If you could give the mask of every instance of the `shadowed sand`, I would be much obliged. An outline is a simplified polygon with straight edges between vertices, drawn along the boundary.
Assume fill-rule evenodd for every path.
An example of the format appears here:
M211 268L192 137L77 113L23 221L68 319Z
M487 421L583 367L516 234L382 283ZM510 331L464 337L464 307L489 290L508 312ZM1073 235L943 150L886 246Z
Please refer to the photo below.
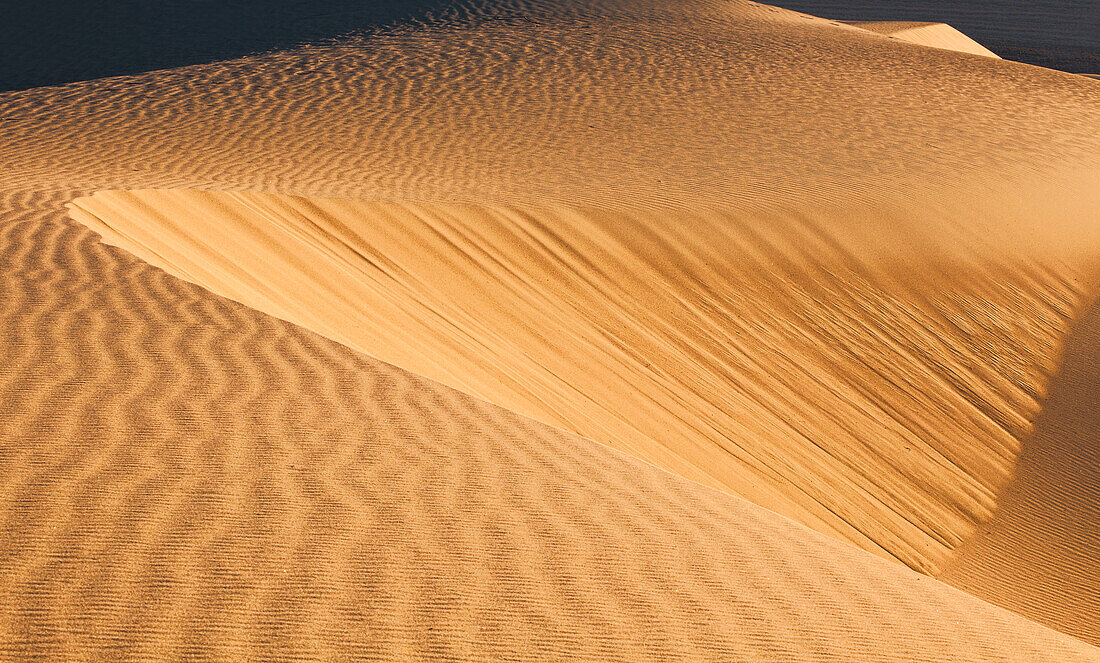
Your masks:
M0 658L786 660L1100 660L1095 628L1094 520L1075 520L1058 509L1096 491L1096 473L1035 477L1091 458L1058 435L1090 426L1059 400L1081 365L1071 326L1094 296L1100 232L1100 86L1086 78L914 43L750 2L577 1L480 4L459 15L397 25L356 39L192 67L0 94ZM991 581L1019 570L1049 580L1012 589ZM1064 532L1076 549L1046 555L1052 532ZM971 587L981 599L898 563Z
M880 0L786 0L781 6L815 15L845 20L885 22L935 22L946 23L1003 57L1036 65L1080 73L1100 72L1100 17L1092 0L908 0L902 2L884 2Z
M1100 557L1100 434L1100 306L1094 303L1082 320L1073 328L1062 369L1053 383L1031 439L1024 445L1013 482L999 502L999 511L942 575L944 580L984 598L1009 606L1040 622L1064 628L1094 642L1100 641L1100 593L1096 589L1096 562Z

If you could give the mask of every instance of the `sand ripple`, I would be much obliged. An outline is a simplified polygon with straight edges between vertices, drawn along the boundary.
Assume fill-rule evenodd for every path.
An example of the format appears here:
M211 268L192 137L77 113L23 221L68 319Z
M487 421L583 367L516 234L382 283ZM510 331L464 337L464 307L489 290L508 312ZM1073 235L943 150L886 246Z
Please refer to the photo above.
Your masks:
M589 407L631 380L674 391L647 391L600 427L632 453L659 452L671 429L740 454L728 477L760 477L758 498L839 537L858 540L964 585L985 584L985 597L1071 633L1094 638L1093 512L1078 499L1096 493L1087 433L1091 401L1072 385L1091 384L1080 349L1041 410L1069 326L1092 295L1100 172L1100 87L1086 78L931 48L750 2L492 2L350 40L200 66L0 94L0 655L7 658L509 658L830 660L1096 660L1096 650L738 499L354 352L328 339L217 296L103 244L63 212L67 201L99 191L162 189L244 191L421 210L426 220L455 204L531 229L547 210L557 227L521 244L559 285L581 244L569 229L597 229L614 237L549 301L555 314L584 315L575 347L601 347L606 363L582 354L572 365ZM540 345L536 361L466 316L464 340L439 355L439 369L480 356L450 351L492 341L515 367L558 368ZM481 268L527 297L539 291L451 232L454 287ZM460 305L390 275L406 291L387 305L451 306L434 320L459 320ZM641 321L596 297L632 284L656 307ZM530 342L549 321L513 293L505 311ZM694 446L680 471L726 488L723 467ZM570 426L582 420L544 392L524 396L540 419ZM638 260L648 242L675 246L692 226L707 231L654 265ZM1018 571L1053 580L1013 590L988 580ZM743 452L752 442L803 456L755 458ZM497 365L440 377L486 381ZM393 333L392 348L432 337ZM612 234L616 228L659 229L658 236ZM886 256L851 251L853 246L892 247ZM616 260L633 268L607 279ZM1007 542L1023 552L996 557Z

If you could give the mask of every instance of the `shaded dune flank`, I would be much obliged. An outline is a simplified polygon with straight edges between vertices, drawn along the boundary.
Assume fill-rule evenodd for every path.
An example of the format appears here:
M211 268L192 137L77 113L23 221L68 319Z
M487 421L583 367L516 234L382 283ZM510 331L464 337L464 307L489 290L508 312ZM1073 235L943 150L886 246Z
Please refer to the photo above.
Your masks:
M849 219L760 218L706 210L613 212L593 208L394 204L175 190L101 193L74 201L70 212L106 239L171 273L407 369L524 414L610 445L686 477L742 496L820 530L933 574L977 524L989 518L1034 415L1069 317L1082 293L1069 268L960 242L958 230L891 217L892 232L909 237L906 247L885 247L852 230Z
M25 278L0 280L1 327L22 378L0 380L0 401L14 406L0 422L3 445L0 604L0 657L13 660L54 658L353 659L815 661L1099 661L1096 649L737 499L675 477L629 457L361 355L327 339L202 290L97 242L95 235L44 211L34 206L5 210L4 255L25 270Z
M1077 76L920 45L751 2L490 2L463 18L395 26L352 40L166 71L0 94L0 541L0 658L387 658L648 660L1100 660L1100 651L1037 622L1095 642L1096 575L1084 557L1096 525L1071 518L1036 473L1077 466L1080 446L1054 439L1042 408L1070 326L1093 295L1100 233L1100 85ZM1029 539L1029 508L1081 547L1051 555ZM1051 581L1013 589L982 578L1013 573L1013 561ZM883 557L943 576L1035 621L1002 610ZM1097 475L1081 469L1074 491L1095 494ZM1071 458L1043 462L1043 447ZM997 557L1008 541L1022 552Z
M1093 643L1100 643L1100 585L1095 566L1100 556L1100 302L1095 302L1071 332L1062 367L1054 380L1031 437L1024 444L1013 481L999 501L997 514L962 551L940 578L983 598L1008 607L1037 621L1070 632Z

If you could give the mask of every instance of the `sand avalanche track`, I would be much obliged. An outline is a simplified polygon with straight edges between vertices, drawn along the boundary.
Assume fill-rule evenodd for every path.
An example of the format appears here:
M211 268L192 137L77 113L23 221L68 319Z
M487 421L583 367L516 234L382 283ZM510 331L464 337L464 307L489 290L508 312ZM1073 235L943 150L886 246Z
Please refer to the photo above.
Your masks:
M1100 274L1100 86L1093 80L988 57L949 28L846 25L748 2L581 1L466 5L349 40L224 62L0 95L0 658L101 658L755 660L1099 660L1094 309Z
M101 193L74 201L72 214L113 243L181 278L478 397L625 451L686 477L739 495L820 530L932 573L992 512L1034 411L1068 315L1081 296L1066 265L1047 256L997 250L1012 238L982 243L976 228L961 230L925 211L915 220L899 211L888 216L892 231L906 240L897 247L870 240L853 210L802 217L698 210L609 210L563 206L409 205L170 190Z

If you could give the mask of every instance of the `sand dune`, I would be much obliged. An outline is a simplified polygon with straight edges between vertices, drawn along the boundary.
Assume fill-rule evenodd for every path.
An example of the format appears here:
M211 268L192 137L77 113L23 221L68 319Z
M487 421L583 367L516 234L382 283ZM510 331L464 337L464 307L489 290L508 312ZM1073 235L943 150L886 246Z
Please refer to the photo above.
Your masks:
M613 213L596 209L406 205L177 191L104 192L74 201L73 214L113 243L181 278L507 408L627 451L676 473L737 494L821 530L932 573L992 510L1011 469L1019 438L1026 434L1068 314L1081 296L1072 274L1033 258L966 246L952 226L895 216L892 231L910 236L908 247L883 247L854 238L842 219L740 218L732 213L694 211Z
M5 316L5 333L18 337L16 365L24 377L2 382L4 403L20 403L0 423L4 446L0 656L9 659L292 659L635 660L1100 661L1098 650L847 545L814 533L744 501L690 483L597 444L548 427L348 350L333 342L206 292L100 245L89 232L8 209L5 245L25 247L26 279L0 281L2 302L17 302L23 317Z
M941 23L917 22L849 21L850 25L912 43L990 57L998 57L995 53L949 25Z
M950 25L1004 57L1037 65L1080 73L1100 71L1100 19L1095 12L1095 3L1091 0L912 0L886 3L879 0L786 0L778 4L787 8L836 19L860 21L942 22Z
M1096 475L1091 468L1091 321L1100 234L1100 87L1086 78L925 46L749 2L490 3L351 40L211 64L0 95L0 409L0 598L0 656L8 658L339 658L815 660L1100 660L1095 622Z

